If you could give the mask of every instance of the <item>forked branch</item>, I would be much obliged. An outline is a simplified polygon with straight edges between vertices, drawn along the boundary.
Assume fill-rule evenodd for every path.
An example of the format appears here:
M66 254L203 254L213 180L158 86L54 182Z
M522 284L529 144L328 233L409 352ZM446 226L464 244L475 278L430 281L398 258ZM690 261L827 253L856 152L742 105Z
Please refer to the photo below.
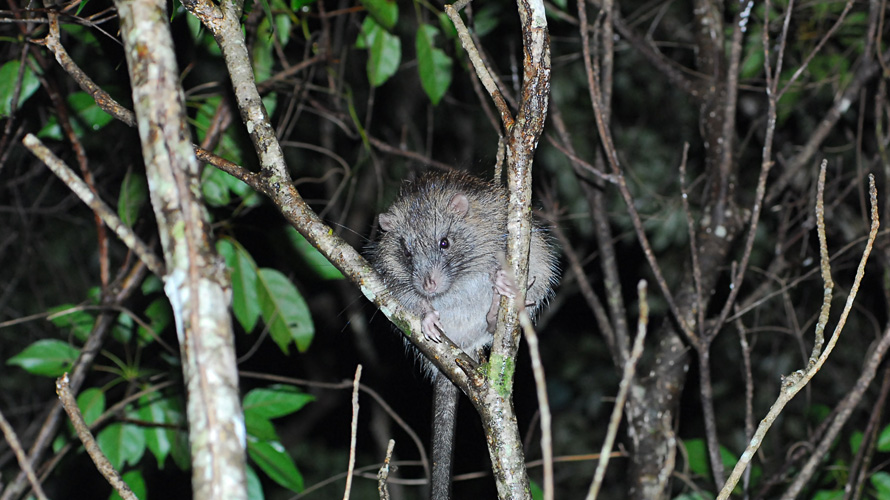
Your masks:
M820 259L824 283L824 300L816 329L814 347L807 366L783 378L780 393L777 399L761 422L718 496L718 500L727 500L762 443L766 434L786 405L819 371L834 348L845 325L864 274L865 266L872 249L879 227L877 192L873 175L869 175L869 190L871 206L871 229L852 286L841 315L830 339L823 349L823 333L828 320L833 284L830 275L830 265L825 236L823 196L827 161L822 161L818 184L818 191L816 204L817 229L820 242Z

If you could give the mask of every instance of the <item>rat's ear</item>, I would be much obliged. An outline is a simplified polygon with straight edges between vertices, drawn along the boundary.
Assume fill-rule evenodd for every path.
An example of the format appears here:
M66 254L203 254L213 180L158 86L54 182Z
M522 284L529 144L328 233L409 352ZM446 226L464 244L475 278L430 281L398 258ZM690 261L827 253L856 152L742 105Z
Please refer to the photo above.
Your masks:
M469 204L468 199L466 195L462 193L458 193L453 196L449 203L449 208L459 215L462 216L466 215L469 209Z
M385 231L390 231L393 227L395 222L394 220L395 216L390 212L386 212L379 215L379 223L381 228Z

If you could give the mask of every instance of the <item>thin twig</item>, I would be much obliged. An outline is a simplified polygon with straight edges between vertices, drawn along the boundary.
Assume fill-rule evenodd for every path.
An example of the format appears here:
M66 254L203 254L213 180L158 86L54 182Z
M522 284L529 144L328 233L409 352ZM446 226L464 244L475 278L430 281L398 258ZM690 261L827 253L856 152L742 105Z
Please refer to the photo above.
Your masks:
M359 407L358 395L359 393L359 382L361 378L362 365L358 364L353 381L352 406L352 415L349 460L346 479L346 483L343 500L348 500L350 495L355 464L356 445Z
M875 401L870 412L869 419L863 432L863 438L858 450L850 465L848 478L844 490L845 494L843 500L859 499L862 494L864 484L869 476L869 467L874 453L877 440L877 434L883 421L884 411L890 390L890 366L887 366L884 371L878 398Z
M840 409L827 430L805 464L795 478L791 485L781 498L781 500L791 500L799 497L800 492L806 483L811 480L818 467L822 464L826 454L837 441L838 436L843 427L847 422L873 380L879 366L890 348L890 328L887 328L872 354L866 362L863 370L852 389L838 406Z
M55 155L35 136L29 133L23 140L23 144L37 157L46 164L55 175L61 180L87 205L106 223L117 235L146 265L153 273L160 277L165 276L165 266L161 261L151 250L127 225L123 223L114 211L109 207L60 159Z
M816 46L807 56L787 81L783 87L778 93L778 98L785 94L807 68L809 64L842 24L845 20L854 3L854 0L848 0L845 5L843 10L834 23L819 41ZM793 2L790 2L787 9L789 14L793 7ZM777 75L781 69L780 67L777 71ZM783 32L783 39L786 34ZM783 27L784 31L788 28Z
M501 116L501 120L505 130L510 130L514 121L513 117L505 100L493 78L492 74L483 61L472 39L466 26L460 16L459 10L465 3L458 2L457 4L446 4L444 8L446 13L453 23L457 32L459 39L471 62L479 79L491 97Z
M50 14L49 32L45 38L34 42L47 48L53 53L57 61L61 66L75 81L83 91L91 95L93 99L100 108L133 128L136 124L135 114L121 105L91 79L71 58L62 44L59 36L58 17Z
M696 335L682 314L665 279L651 247L633 198L628 188L619 162L610 131L605 121L599 77L593 66L587 41L587 30L585 4L584 0L579 0L578 6L579 18L582 27L581 32L583 42L584 61L588 82L588 87L595 120L601 141L602 147L630 216L639 242L666 302L682 330L689 338L694 339Z
M611 455L611 451L622 419L623 410L627 399L627 395L636 372L636 365L643 353L644 343L648 328L648 319L649 309L647 299L647 284L645 280L641 280L637 285L639 301L638 332L631 353L624 366L624 370L610 420L607 434L600 452L600 458L586 500L595 500L598 496Z
M808 366L814 365L820 356L824 342L824 329L827 324L833 292L834 283L831 277L827 246L827 240L825 232L824 211L824 189L827 160L823 160L821 166L817 184L816 222L820 256L820 268L824 285L823 300L814 334L814 345L808 362Z
M754 384L753 380L751 358L751 348L747 339L747 334L740 318L736 322L740 340L741 352L743 361L745 386L745 436L746 440L750 440L753 436L754 430L753 411ZM746 499L748 494L751 472L751 468L746 468L743 480L743 490Z
M87 373L92 365L113 325L113 320L118 316L111 314L103 313L98 316L88 337L81 350L80 354L71 369L70 386L73 391L79 390L86 378ZM131 267L122 269L116 282L105 291L114 291L113 295L107 293L102 296L101 304L119 304L129 298L142 282L148 269L141 260ZM40 429L29 450L29 458L32 468L36 468L42 461L48 445L54 438L62 421L61 414L62 405L54 404L49 410ZM21 471L5 489L0 500L13 500L19 496L26 482L25 472ZM44 465L40 467L45 470L50 467Z
M689 143L685 141L682 155L682 159L679 167L681 198L686 219L689 238L689 245L692 263L694 287L696 295L695 300L695 308L697 312L697 319L699 334L703 335L705 326L704 321L705 308L704 305L702 287L702 276L701 267L699 261L699 254L695 228L695 222L690 208L686 183L686 169L689 147Z
M380 468L377 475L378 481L378 493L381 500L389 500L390 496L387 483L391 470L390 465L395 443L394 439L390 439L388 443L384 463Z
M39 500L47 500L47 497L38 478L37 477L19 440L15 431L6 419L2 412L0 412L0 427L8 444L13 451L20 467L26 474L34 493Z
M70 391L68 375L67 373L56 380L56 389L61 403L86 450L99 471L106 480L124 500L138 500L135 495L126 483L122 480L121 476L101 450L85 422L75 399Z
M869 175L869 189L871 205L871 226L868 239L864 250L851 288L842 312L831 338L817 359L806 367L783 378L780 394L768 413L761 422L725 484L717 499L727 500L732 491L763 441L767 432L787 404L799 391L803 389L821 368L834 348L845 325L865 271L865 265L872 249L879 225L878 207L874 176ZM784 498L793 498L810 476L801 472ZM824 270L830 269L828 257L822 254L822 266ZM811 457L808 467L815 468L815 457ZM819 230L824 232L824 223L820 223ZM816 328L824 329L823 323ZM820 313L820 324L824 318ZM823 201L818 199L817 206ZM827 322L827 313L823 320Z
M544 500L554 500L554 479L552 439L552 422L543 364L541 360L538 338L529 316L525 308L521 307L520 322L528 342L540 415L541 439L541 447L544 465Z

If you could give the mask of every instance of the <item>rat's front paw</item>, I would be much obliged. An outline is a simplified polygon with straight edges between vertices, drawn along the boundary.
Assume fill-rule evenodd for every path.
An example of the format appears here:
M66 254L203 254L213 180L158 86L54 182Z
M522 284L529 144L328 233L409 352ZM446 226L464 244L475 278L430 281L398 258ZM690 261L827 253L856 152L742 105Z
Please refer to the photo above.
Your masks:
M440 324L440 313L434 310L425 314L422 320L422 333L426 339L436 342L441 342L441 334L445 333L444 327Z
M499 269L496 274L494 284L494 288L499 295L508 297L509 298L514 298L517 294L517 288L515 283L508 273L504 269Z
M495 277L494 288L497 294L513 299L518 295L518 289L514 281L507 272L500 268L497 272ZM491 324L492 312L495 316L497 313L495 305L492 305L493 310L489 314L489 324ZM535 305L535 302L527 299L525 306L530 307ZM533 286L537 278L533 276L532 281L529 285L529 290ZM495 297L495 301L497 302L499 298Z

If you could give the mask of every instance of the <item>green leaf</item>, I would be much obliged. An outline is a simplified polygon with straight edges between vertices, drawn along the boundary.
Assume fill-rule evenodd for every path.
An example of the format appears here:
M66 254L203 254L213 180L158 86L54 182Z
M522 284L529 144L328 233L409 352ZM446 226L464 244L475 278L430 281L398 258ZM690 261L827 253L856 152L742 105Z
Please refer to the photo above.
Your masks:
M446 13L442 12L438 16L439 24L442 31L447 38L452 39L457 39L457 31L453 23Z
M86 424L91 425L105 410L105 396L103 391L97 388L89 388L81 392L77 397L77 403Z
M112 330L112 337L117 341L123 344L126 344L131 340L134 323L133 318L127 314L118 314L118 315Z
M52 444L52 449L54 453L58 453L61 449L69 443L69 440L66 433L59 433L53 441Z
M256 414L245 414L245 424L247 435L262 441L278 441L279 439L273 423L268 419Z
M243 399L243 410L245 415L254 414L270 419L288 415L299 410L308 403L315 400L314 397L293 386L276 384L266 388L259 388L251 390Z
M377 87L381 85L394 75L398 68L401 56L401 43L399 38L389 33L369 16L365 18L356 44L357 48L366 48L370 51L366 68L369 81L373 86Z
M714 496L713 494L704 495L703 493L697 492L692 492L690 493L682 494L674 498L673 500L713 500Z
M212 206L225 206L231 203L233 195L242 199L243 203L249 205L256 205L260 200L255 191L238 179L210 165L206 165L202 173L202 194L206 202Z
M434 41L439 32L434 26L427 24L422 24L417 31L416 46L419 73L423 88L433 105L437 105L451 84L452 71L452 59L440 49L434 46Z
M199 100L191 100L188 105L198 108L191 122L194 128L198 143L204 141L207 133L216 118L216 114L222 101L221 96L214 96ZM236 138L237 132L231 127L224 131L214 152L236 163L243 163L243 152ZM250 193L255 193L241 182L244 190ZM264 101L274 95L274 93L264 96ZM202 176L210 175L208 171L203 171ZM232 185L228 183L229 189L233 190ZM186 16L190 19L195 16ZM208 166L213 170L217 169Z
M145 434L141 428L131 424L113 423L98 433L96 440L101 449L115 468L119 470L126 464L134 465L138 463L144 453L146 446Z
M288 42L292 25L291 18L286 14L280 14L275 16L275 30L281 45L286 46Z
M126 226L132 228L136 221L142 209L148 200L148 191L147 182L145 176L140 173L136 174L132 169L128 169L123 180L117 209L119 217Z
M80 137L85 135L84 124L90 131L98 131L114 119L98 106L90 95L84 92L75 92L68 96L67 101L74 112L73 114L77 119L70 122L76 136ZM58 140L62 139L62 131L55 116L51 116L47 119L45 124L38 133L38 137Z
M177 467L184 471L191 469L191 458L187 432L177 432L170 455Z
M91 312L81 310L76 304L64 304L47 310L50 314L50 321L59 328L65 330L69 330L74 337L83 342L88 338L95 322L95 318Z
M861 431L854 431L849 439L849 443L852 454L856 454L861 446L864 435Z
M230 192L228 188L227 181L228 174L217 169L210 165L206 165L203 172L201 182L203 199L211 206L225 206L229 204L231 200Z
M291 8L293 12L298 12L302 10L309 5L315 2L315 0L291 0Z
M11 116L12 111L13 99L16 87L19 81L19 71L21 67L21 62L17 60L10 61L0 66L0 118ZM16 109L20 108L25 101L35 93L40 84L36 76L26 63L21 80L21 87L16 106Z
M499 24L502 17L502 9L499 3L487 3L474 14L474 23L473 28L478 37L482 37L495 29Z
M129 487L136 498L143 499L147 498L147 491L146 484L141 472L138 469L129 471L121 476L121 478ZM122 500L122 497L115 491L113 491L108 500Z
M369 16L364 19L356 40L355 48L362 49L367 49L373 44L373 39L382 28L381 26L374 21L372 17Z
M530 480L530 489L533 500L544 500L544 493L540 485L534 480Z
M297 231L291 226L287 226L286 231L287 237L292 245L311 269L323 280L333 280L344 279L343 274L323 255L314 247Z
M81 351L65 342L54 339L43 339L35 342L18 354L7 361L7 365L17 365L24 369L31 374L52 377L58 377L70 370Z
M263 500L265 499L260 480L255 470L251 466L247 465L245 469L247 481L248 500Z
M883 499L890 498L890 473L882 471L878 471L869 477L870 482L874 486L878 493L878 498Z
M843 498L843 490L818 490L811 499L816 500L839 500Z
M878 437L877 444L877 450L881 452L890 452L890 425L887 425L881 432Z
M253 68L257 84L266 80L271 76L274 59L273 51L274 51L272 27L270 21L271 15L267 15L261 22L258 27L254 43L252 54Z
M695 474L704 478L710 478L710 466L708 459L705 443L702 439L692 439L688 440L684 440L683 443L686 449L690 468Z
M158 277L152 274L147 276L143 282L141 287L141 291L143 295L149 295L156 292L163 292L163 285L162 281Z
M754 27L751 34L746 39L743 58L740 68L740 75L742 79L750 79L760 75L763 71L764 54L762 47L762 38L759 34L759 27Z
M92 50L99 51L102 49L102 45L96 37L91 28L71 23L60 23L61 31L69 38L75 39ZM78 13L82 7L90 2L83 2L83 4L78 7Z
M183 424L183 416L178 399L160 396L156 394L142 396L139 400L139 408L137 412L138 419L148 422L160 424L156 427L145 427L144 432L146 445L157 461L159 469L163 469L166 459L171 452L176 442L178 431L169 426L178 426Z
M395 0L359 0L376 22L388 30L392 29L395 25L398 19L398 6Z
M252 460L272 479L280 485L298 493L303 490L303 479L290 456L286 453L283 446L278 442L259 441L248 438L248 453Z
M245 183L235 177L229 176L228 187L232 193L241 199L241 204L245 206L255 206L261 204L263 200L259 193ZM277 94L271 93L264 97L263 101L270 115L274 109L274 102L270 103L270 101L275 101ZM229 138L229 135L225 135L224 140Z
M76 113L78 118L92 131L98 131L112 121L113 117L100 108L90 94L81 91L70 94L67 99L69 104Z
M291 341L295 342L299 351L303 352L308 348L314 334L314 325L306 302L294 286L283 274L273 269L259 269L257 285L259 299L264 320L273 339L284 353L288 354L288 346Z
M811 422L817 423L821 422L826 419L831 412L831 409L827 405L819 404L810 405L806 412L806 418Z
M257 279L257 265L250 255L237 241L230 239L220 239L217 244L217 250L224 258L230 273L233 293L232 305L235 316L246 332L252 332L259 318L261 311L258 298Z
M63 138L61 129L55 116L53 115L48 118L45 125L38 131L37 136L42 139L60 140Z
M151 329L151 332L145 327L140 325L136 333L145 346L156 341L152 333L159 337L162 333L172 322L172 310L166 297L158 297L149 304L145 309L143 313L148 321L148 325Z
M200 101L194 100L189 102L189 106L198 108L191 123L194 127L197 138L195 142L203 142L206 138L207 133L213 123L216 113L222 100L221 96L212 96Z

